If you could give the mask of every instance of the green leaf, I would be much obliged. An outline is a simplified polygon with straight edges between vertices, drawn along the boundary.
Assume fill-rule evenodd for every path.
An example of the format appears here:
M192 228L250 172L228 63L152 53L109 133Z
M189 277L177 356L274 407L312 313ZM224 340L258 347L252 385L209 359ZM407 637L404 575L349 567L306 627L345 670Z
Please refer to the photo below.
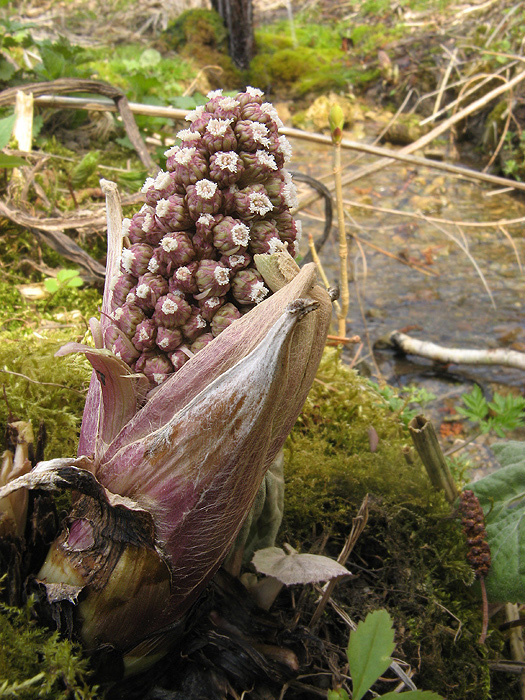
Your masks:
M394 631L392 625L392 619L386 610L378 610L368 614L364 622L359 623L356 630L350 634L347 652L349 664L353 685L353 700L360 700L374 683L391 664L391 655L395 649L394 638Z
M0 57L0 80L6 82L10 80L16 71L16 69L10 62L5 59Z
M442 696L439 695L431 691L426 691L416 690L414 691L409 691L402 694L403 700L443 700ZM390 692L386 694L379 697L382 700L400 700L400 694L395 692Z
M332 690L328 690L327 699L328 700L349 700L349 698L348 694L345 690L341 688L341 689Z
M45 45L40 45L40 53L43 65L45 69L45 74L50 79L57 79L62 76L66 67L66 58L49 46Z
M8 143L12 133L14 127L15 119L15 114L10 115L10 116L0 119L0 150L6 147Z
M59 287L59 284L56 278L46 278L44 281L44 285L47 291L53 294L58 291Z
M12 155L8 155L0 152L0 168L10 168L30 165L27 161L20 157Z
M486 586L489 599L493 601L520 603L525 602L525 443L517 441L511 441L493 444L493 450L503 467L468 486L478 496L485 515L485 522L492 559L491 568L486 578Z

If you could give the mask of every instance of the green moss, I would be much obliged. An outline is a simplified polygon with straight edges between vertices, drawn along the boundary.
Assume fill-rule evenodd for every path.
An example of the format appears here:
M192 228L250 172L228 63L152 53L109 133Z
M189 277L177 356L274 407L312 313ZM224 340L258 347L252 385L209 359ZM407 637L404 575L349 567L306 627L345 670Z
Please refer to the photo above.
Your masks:
M24 608L20 609L0 604L0 697L27 700L42 698L49 700L68 700L73 697L77 700L90 700L97 697L97 688L89 686L89 672L87 659L82 658L80 649L68 641L60 639L58 635L36 625L32 618L32 606L29 602Z
M328 538L325 553L337 558L364 496L369 493L369 520L353 551L347 567L358 577L339 587L334 595L353 620L363 619L369 610L386 607L394 618L398 633L396 654L419 668L415 680L418 687L440 693L449 700L509 700L509 686L501 694L491 682L487 658L495 658L503 654L503 640L495 624L484 647L476 643L481 630L481 605L473 586L473 574L465 559L466 548L460 525L442 495L434 490L413 448L405 424L369 382L339 363L337 352L327 350L304 409L286 445L285 476L286 480L285 511L281 539L305 551ZM331 641L345 645L344 638L336 642L339 628L327 612L324 623L330 627ZM379 439L375 450L370 437L374 430Z
M181 13L167 28L164 35L170 42L173 48L179 49L189 44L195 44L199 43L220 50L227 50L228 35L221 16L215 10L199 9L190 9Z

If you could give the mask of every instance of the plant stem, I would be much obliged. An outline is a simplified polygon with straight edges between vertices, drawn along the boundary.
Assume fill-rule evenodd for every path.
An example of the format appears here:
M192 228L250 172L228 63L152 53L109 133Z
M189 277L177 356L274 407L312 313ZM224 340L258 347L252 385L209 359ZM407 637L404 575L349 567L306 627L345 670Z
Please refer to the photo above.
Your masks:
M488 621L488 601L484 578L482 575L479 579L480 581L482 600L482 630L478 641L479 645L484 643L487 635Z
M341 308L338 312L338 335L342 337L346 337L346 318L348 313L349 303L348 274L348 248L346 236L344 215L342 185L341 146L340 142L334 145L334 172L339 240L340 276L340 290Z
M413 441L419 455L426 469L433 486L443 490L449 503L454 503L458 496L458 490L449 469L439 443L432 423L424 415L418 415L410 421L408 427Z

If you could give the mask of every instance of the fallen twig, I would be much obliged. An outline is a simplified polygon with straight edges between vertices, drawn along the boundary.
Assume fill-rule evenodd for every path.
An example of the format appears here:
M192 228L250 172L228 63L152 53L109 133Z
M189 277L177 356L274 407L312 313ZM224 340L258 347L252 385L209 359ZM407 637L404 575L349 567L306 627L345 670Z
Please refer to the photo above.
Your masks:
M389 159L393 162L397 160L415 165L448 172L459 177L485 182L503 187L510 187L525 191L525 183L519 182L505 178L482 173L458 166L422 157L411 156L404 148L397 152L387 148L356 142L349 139L343 139L341 143L342 148L353 150ZM45 96L35 98L35 103L50 106L59 106L64 108L81 109L88 109L94 111L116 111L115 107L111 102L103 100ZM129 103L130 110L134 113L183 120L188 110L164 106L144 105L137 103ZM323 134L303 131L299 129L283 127L278 131L283 135L308 141L331 145L331 138ZM300 209L317 200L320 195L316 193L301 201ZM354 179L359 179L368 173L361 173L362 168L350 175L360 174ZM414 149L410 148L420 142L415 142L408 147L411 151L423 147L417 144ZM354 181L343 178L343 184ZM440 134L434 134L434 139ZM382 162L381 168L385 166Z
M40 96L46 94L57 94L77 92L102 94L112 100L122 119L127 135L137 152L142 163L151 174L156 174L160 169L151 157L141 136L126 96L120 89L101 81L86 79L61 78L53 81L24 84L15 88L10 88L0 92L0 106L15 102L17 92L31 93L35 96Z
M501 348L491 349L465 349L444 347L428 341L419 340L398 331L394 331L389 336L389 341L398 349L407 354L412 354L427 358L445 364L499 365L525 370L525 353Z

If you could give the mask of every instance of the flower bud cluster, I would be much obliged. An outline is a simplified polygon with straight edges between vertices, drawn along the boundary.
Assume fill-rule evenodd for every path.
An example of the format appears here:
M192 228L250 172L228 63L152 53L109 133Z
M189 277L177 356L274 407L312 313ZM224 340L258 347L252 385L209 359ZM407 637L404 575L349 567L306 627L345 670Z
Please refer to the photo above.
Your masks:
M464 490L460 495L460 509L462 520L463 531L467 539L468 550L467 559L478 578L487 575L491 565L491 554L489 545L487 539L487 534L484 523L484 514L478 499L472 490Z
M295 256L301 222L295 221L290 211L297 203L295 187L284 165L292 157L289 142L277 132L282 124L273 106L264 100L261 91L250 87L235 97L222 96L222 90L209 93L209 102L187 115L189 127L176 134L181 143L166 151L166 171L147 179L143 187L146 203L138 213L123 222L124 247L121 260L121 273L113 288L111 317L114 324L106 339L106 345L135 371L145 373L153 386L160 384L231 323L259 303L270 293L253 262L254 254L271 253L284 247Z

